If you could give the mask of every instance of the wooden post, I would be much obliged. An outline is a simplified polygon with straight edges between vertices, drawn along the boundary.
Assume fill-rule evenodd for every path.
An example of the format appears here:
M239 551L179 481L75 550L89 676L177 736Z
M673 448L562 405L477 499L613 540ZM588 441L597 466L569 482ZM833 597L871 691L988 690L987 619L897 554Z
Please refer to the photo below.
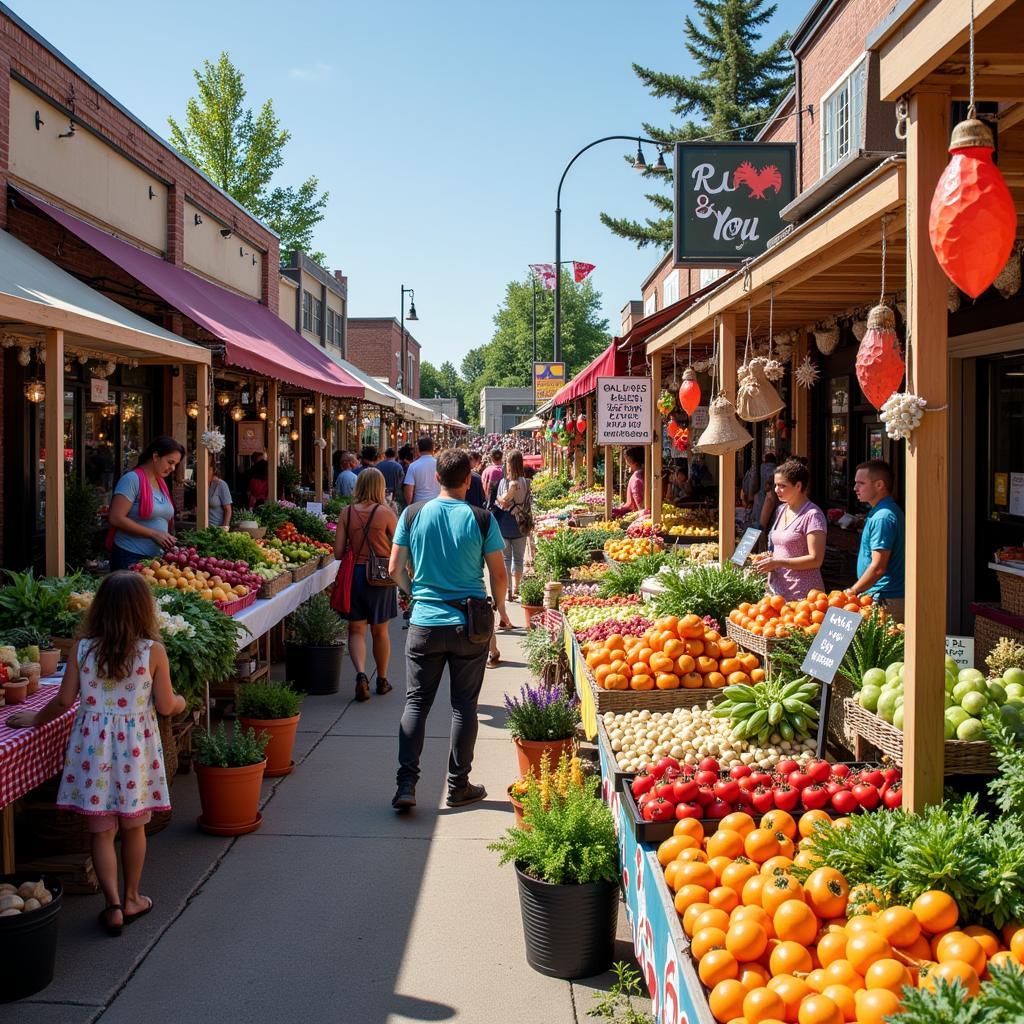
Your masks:
M585 413L587 424L587 430L585 438L586 484L589 489L594 487L594 434L596 427L593 421L593 395L588 395L585 400Z
M277 500L278 494L278 468L280 460L280 426L278 421L281 414L279 403L279 381L271 379L268 385L268 426L267 449L268 471L268 489L269 501L273 502Z
M298 471L299 487L303 487L304 483L302 475L303 469L303 442L304 410L305 400L299 395L294 401L294 414L292 422L292 430L297 432L298 436L293 443L293 464Z
M65 443L63 427L64 421L64 335L61 329L46 329L45 334L45 349L46 357L45 376L44 435L46 451L45 460L45 522L46 574L55 577L63 576L65 571L65 500L64 455Z
M791 388L794 424L792 450L794 455L809 457L809 437L811 420L810 409L810 391L798 385L795 378L795 371L809 353L809 342L806 328L800 328L797 333L797 339L792 353Z
M612 447L607 445L603 447L604 457L604 472L605 520L610 520L612 515L614 483L613 478L612 455Z
M906 639L904 682L904 808L918 814L927 805L941 802L943 794L943 691L946 619L948 515L944 500L948 492L948 353L946 296L948 283L931 250L928 233L929 209L935 186L948 160L949 96L942 91L911 94L907 144L907 237L909 333L914 347L909 390L927 400L929 410L907 444L906 469L905 609Z
M210 429L210 376L211 368L205 364L197 364L196 369L197 400L199 413L196 423L197 448L196 453L196 519L198 528L203 529L209 525L209 454L201 441L203 433Z
M657 532L661 520L662 504L662 448L661 419L656 404L662 385L662 358L659 352L653 356L652 365L652 423L654 438L651 447L651 505L653 528Z
M324 450L315 444L315 440L320 437L323 426L323 394L317 393L314 399L314 427L313 431L314 447L314 502L322 502L323 492L323 478Z
M736 461L735 452L719 457L719 536L720 564L724 565L733 553L735 542ZM728 312L722 314L719 320L718 345L719 351L719 379L722 388L731 402L736 403L736 334L735 313Z

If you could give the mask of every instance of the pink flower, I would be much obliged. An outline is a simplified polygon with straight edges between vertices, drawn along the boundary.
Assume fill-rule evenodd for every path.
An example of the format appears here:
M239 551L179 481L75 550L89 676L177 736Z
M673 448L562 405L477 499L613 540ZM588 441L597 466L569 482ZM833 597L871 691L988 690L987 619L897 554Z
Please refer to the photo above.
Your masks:
M117 700L117 705L122 708L126 707L128 703L127 698L122 697Z
M159 759L154 759L151 764L151 768L154 770L158 770L160 765Z
M97 794L93 794L90 799L90 803L97 806L100 802L100 798Z
M145 669L144 667L140 667L136 670L136 674L141 676L145 674Z
M153 735L150 729L146 728L144 731L144 738L149 738Z
M91 766L91 761L83 761L81 764L82 770L88 772Z
M95 696L91 695L86 696L86 701L87 705L91 706L95 706L97 702Z
M131 790L136 788L136 784L134 780L131 780L127 782L127 789Z
M123 767L123 771L126 775L131 773L132 769L131 765L127 764L126 763Z
M124 742L126 738L126 734L122 731L117 732L117 738L119 742Z
M65 776L65 781L69 784L75 784L76 778L73 774L69 774Z
M132 757L137 757L141 756L141 750L137 747L133 747L132 752Z
M99 738L102 740L106 739L106 729L102 729L99 734Z
M91 788L93 784L93 780L91 777L86 779L85 783L85 787L87 788Z
M82 668L83 675L89 675L90 673L90 669L87 665Z
M94 680L93 680L89 682L90 689L91 688L96 688L98 683Z
M90 729L87 727L83 727L83 735L88 736L90 735ZM104 738L102 733L101 732L100 739Z
M161 793L158 791L154 790L153 795L154 799L161 799Z

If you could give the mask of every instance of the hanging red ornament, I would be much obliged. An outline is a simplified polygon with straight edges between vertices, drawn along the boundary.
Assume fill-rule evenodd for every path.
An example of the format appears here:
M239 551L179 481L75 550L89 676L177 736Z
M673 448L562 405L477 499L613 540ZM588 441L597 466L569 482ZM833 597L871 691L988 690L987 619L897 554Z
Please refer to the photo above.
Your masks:
M682 429L679 424L675 420L669 419L666 429L670 438L675 439Z
M576 423L576 428L579 434L585 433L587 425L587 420L585 415L581 413L578 417Z
M959 289L972 297L977 297L991 285L1010 258L1015 237L1017 218L1013 200L1003 177L993 161L994 141L990 129L973 116L955 126L949 148L952 158L938 181L930 208L929 234L935 256L946 274Z
M701 396L700 387L694 371L690 366L684 370L682 381L679 390L679 401L681 406L686 412L691 417L700 404Z
M876 409L880 409L887 399L897 390L904 376L905 366L895 328L895 317L893 311L885 305L877 305L870 310L867 320L867 329L860 343L855 363L857 376L862 392Z
M571 415L567 417L564 426L565 430L571 435L575 430L575 422Z

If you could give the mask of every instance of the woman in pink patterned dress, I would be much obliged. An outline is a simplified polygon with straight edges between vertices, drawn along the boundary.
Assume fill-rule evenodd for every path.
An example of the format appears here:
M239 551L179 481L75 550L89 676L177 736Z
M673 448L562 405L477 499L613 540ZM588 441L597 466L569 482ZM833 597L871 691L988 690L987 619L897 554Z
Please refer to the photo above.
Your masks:
M139 573L120 571L107 576L98 589L85 620L74 657L69 658L61 686L55 698L36 713L23 712L7 718L7 725L39 727L60 716L79 699L78 710L71 730L57 805L87 816L95 871L107 902L99 921L108 934L118 935L123 927L152 910L153 900L140 894L139 885L146 852L145 826L154 811L171 809L157 715L175 714L185 709L185 700L172 690L167 653L160 642L155 603L148 584ZM120 828L124 899L119 896L115 838Z

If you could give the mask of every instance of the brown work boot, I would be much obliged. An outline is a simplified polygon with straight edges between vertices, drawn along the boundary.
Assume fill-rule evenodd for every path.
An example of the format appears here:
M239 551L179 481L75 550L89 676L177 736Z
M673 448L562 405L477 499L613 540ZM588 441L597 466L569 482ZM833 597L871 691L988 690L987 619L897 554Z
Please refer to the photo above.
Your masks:
M355 696L355 700L359 702L364 702L370 700L370 694L369 681L365 673L358 673L356 679Z

